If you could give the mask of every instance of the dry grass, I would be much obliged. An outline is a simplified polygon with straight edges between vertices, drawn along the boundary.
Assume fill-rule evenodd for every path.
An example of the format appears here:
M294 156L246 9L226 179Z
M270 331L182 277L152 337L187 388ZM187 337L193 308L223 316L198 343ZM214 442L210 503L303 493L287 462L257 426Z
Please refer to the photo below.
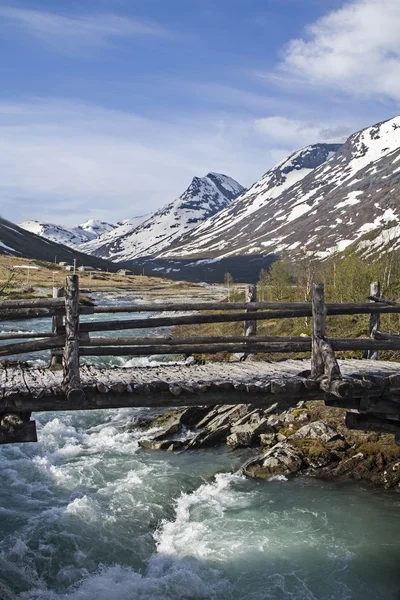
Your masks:
M0 290L6 286L1 296L13 298L27 298L37 295L34 288L43 288L43 295L51 295L53 286L64 287L66 276L72 274L56 264L36 260L0 255ZM186 282L178 282L166 279L136 275L129 275L125 276L114 273L93 271L89 272L79 272L81 292L119 290L124 290L138 292L150 292L155 295L161 295L167 291L178 296L175 300L179 300L178 292L186 290L195 294L199 285ZM29 269L17 268L25 266L38 267L38 269Z

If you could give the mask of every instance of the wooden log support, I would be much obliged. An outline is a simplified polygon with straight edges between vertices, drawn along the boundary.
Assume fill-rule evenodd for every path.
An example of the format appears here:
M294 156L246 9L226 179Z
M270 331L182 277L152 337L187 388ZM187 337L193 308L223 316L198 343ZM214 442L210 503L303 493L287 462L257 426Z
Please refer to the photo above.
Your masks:
M81 347L79 352L81 356L146 356L168 354L181 354L185 355L198 354L215 354L226 351L236 353L277 352L281 353L294 352L305 352L310 351L310 342L298 342L260 343L254 344L251 342L240 344L226 344L166 345L130 346L115 346Z
M74 403L78 403L84 399L84 394L81 383L79 368L79 279L77 275L67 276L66 285L65 308L65 325L66 335L63 359L63 388L69 402Z
M23 442L37 442L37 438L36 425L35 421L29 421L30 413L27 412L26 419L24 415L16 413L4 413L0 415L0 444Z
M257 332L257 321L253 319L251 320L246 320L244 328L244 335L247 337L251 336L255 336ZM251 285L246 288L246 304L252 304L257 302L257 289L256 285ZM252 308L248 308L246 312L251 313L257 309Z
M375 334L380 328L380 313L371 313L369 323L369 335L371 339L375 339ZM376 281L371 283L370 290L370 297L374 298L370 302L375 302L379 301L381 291L380 282ZM367 351L367 358L371 360L379 360L379 350L371 349Z
M308 344L311 350L311 337L305 336L252 336L250 340L243 336L206 336L170 337L97 337L89 337L89 334L80 334L80 347L95 346L138 346L161 345L175 346L177 345L214 344L253 343L251 344L262 343L277 343L281 342L288 343L292 342L297 343Z
M50 368L55 369L62 368L62 357L58 356L52 352L50 359ZM56 335L57 329L63 325L63 315L52 316L52 333ZM64 288L60 287L53 287L53 299L60 299L65 303L64 297L65 293Z
M256 302L252 303L240 302L206 302L168 303L146 303L126 305L110 305L94 306L94 314L121 313L136 313L145 312L149 313L162 312L218 310L225 311L246 310L250 309L266 311L270 310L275 311L307 311L306 315L299 316L312 316L312 306L310 302ZM327 315L360 314L368 314L372 312L387 313L396 313L400 312L400 304L392 301L381 299L380 304L362 303L326 303Z
M0 311L8 309L15 309L38 308L59 308L63 309L65 304L64 299L61 298L61 296L55 296L53 293L53 298L41 298L21 300L9 300L0 302Z
M354 412L346 413L346 418L345 423L346 427L350 429L370 431L370 430L385 433L389 433L400 434L400 422L379 417L369 414L359 414Z
M312 324L312 346L311 369L311 373L310 377L314 379L321 378L324 374L324 361L320 349L319 338L324 338L326 330L326 310L324 302L324 284L320 283L321 284L313 284L312 295L312 315L313 319Z
M253 320L246 320L244 323L244 334L245 338L250 337L256 336L257 328L257 320L251 319ZM257 299L257 289L256 285L251 285L246 288L245 296L246 304L252 304L256 303ZM241 361L245 361L248 357L250 353L243 353L242 355L238 355ZM257 309L249 308L245 311L248 313L254 312Z
M65 336L55 336L57 337L46 338L25 342L12 344L8 344L0 346L0 356L9 356L52 349L58 348L62 348L65 342Z
M316 343L323 361L324 369L324 374L328 379L330 381L338 379L341 379L341 374L340 369L330 342L326 338L316 337Z

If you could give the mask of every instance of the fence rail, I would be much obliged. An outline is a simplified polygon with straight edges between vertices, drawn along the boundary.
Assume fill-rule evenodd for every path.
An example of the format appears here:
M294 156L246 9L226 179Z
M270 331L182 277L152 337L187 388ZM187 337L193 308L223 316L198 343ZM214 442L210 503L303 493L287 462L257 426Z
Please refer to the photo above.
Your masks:
M311 352L311 377L315 379L327 379L326 387L336 394L345 388L340 385L341 377L334 351L363 351L368 358L377 359L381 350L400 350L400 335L380 332L380 314L400 313L400 304L380 298L380 287L378 281L371 284L369 303L324 303L324 284L314 284L312 302L257 302L255 285L249 287L246 302L143 303L139 304L98 306L79 304L79 278L75 275L67 278L65 294L63 289L55 289L53 299L12 300L0 302L0 321L8 321L48 317L52 317L52 331L34 332L0 332L0 340L29 339L24 342L12 342L0 346L0 357L10 356L46 350L52 350L51 366L63 365L64 373L64 386L66 395L77 400L83 394L80 383L79 370L79 356L142 356L160 354L215 354L224 351L243 354L243 358L254 353L286 353ZM232 336L140 337L136 336L94 337L93 333L211 323L233 323L244 322L244 336ZM369 338L330 338L326 336L326 317L336 315L352 315L370 314ZM312 316L312 336L257 336L257 322L261 321ZM80 314L156 313L193 310L194 314L139 318L105 321L80 322Z

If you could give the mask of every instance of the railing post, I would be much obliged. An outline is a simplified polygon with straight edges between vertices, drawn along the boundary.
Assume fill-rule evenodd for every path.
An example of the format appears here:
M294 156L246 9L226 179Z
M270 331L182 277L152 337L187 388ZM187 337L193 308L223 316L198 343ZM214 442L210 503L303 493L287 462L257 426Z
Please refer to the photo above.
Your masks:
M312 291L312 345L311 368L311 378L316 379L324 375L324 362L321 352L318 338L322 338L325 336L326 328L326 309L324 299L324 286L323 282L318 284L313 284Z
M257 329L257 320L245 320L244 334L246 337L256 335ZM250 285L246 288L245 301L249 303L253 303L257 302L257 289L256 285ZM255 309L250 308L245 311L249 313L253 312Z
M375 334L380 328L380 313L371 313L369 323L369 336L371 339L375 339ZM380 298L381 291L380 282L376 281L370 284L370 296L377 298ZM371 349L367 351L367 358L371 360L379 360L379 351ZM375 302L375 300L371 300L371 302Z
M65 308L65 326L66 338L64 350L63 361L64 376L63 381L63 387L68 400L75 403L82 399L84 395L81 384L79 368L79 279L78 275L67 276L66 285Z
M54 350L51 353L50 368L56 369L62 367L62 356L54 354ZM57 335L57 328L63 326L63 319L62 315L57 315L52 317L52 333ZM53 298L59 298L64 296L65 292L64 288L53 287Z

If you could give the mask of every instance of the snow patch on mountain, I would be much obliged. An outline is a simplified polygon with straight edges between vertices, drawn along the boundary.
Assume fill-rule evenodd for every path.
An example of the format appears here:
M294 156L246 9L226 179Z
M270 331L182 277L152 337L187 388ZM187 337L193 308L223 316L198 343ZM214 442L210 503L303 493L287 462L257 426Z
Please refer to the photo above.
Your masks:
M230 248L233 237L237 238L243 223L249 223L252 236L255 229L263 226L264 219L262 215L265 209L278 221L287 219L287 215L279 205L279 199L284 191L291 188L321 165L332 158L341 146L340 144L314 144L295 152L265 173L263 177L229 206L199 226L183 239L181 248L175 244L160 256L167 257L172 256L176 257L194 254L204 249L216 251ZM293 218L308 210L304 207L293 212ZM230 256L229 251L223 256Z
M68 228L53 224L40 222L35 220L27 221L20 223L19 226L28 231L53 242L62 244L73 248L83 243L96 238L104 233L110 231L116 227L108 223L93 219L91 219L80 225L74 228Z
M159 256L165 258L196 259L221 258L269 253L288 256L294 259L300 254L324 258L352 246L367 255L399 248L400 242L399 236L400 208L398 199L400 194L400 116L354 133L343 145L329 148L329 144L310 146L294 154L265 174L263 178L227 208L192 231Z
M242 194L245 188L233 179L223 174L210 172L204 177L195 177L186 191L174 201L166 205L132 229L119 235L113 235L100 245L96 244L81 246L82 250L116 261L125 261L144 256L154 255L171 246L172 242L225 207Z

